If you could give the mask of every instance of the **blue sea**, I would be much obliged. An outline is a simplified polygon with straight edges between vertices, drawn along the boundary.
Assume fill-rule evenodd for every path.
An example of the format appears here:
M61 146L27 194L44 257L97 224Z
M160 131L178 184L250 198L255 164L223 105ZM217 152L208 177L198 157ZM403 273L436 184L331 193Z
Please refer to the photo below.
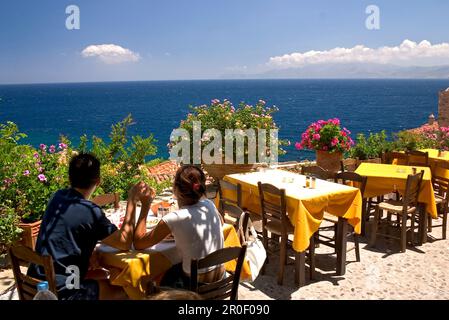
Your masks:
M449 87L449 80L205 80L203 81L172 81L116 82L63 84L0 85L0 122L11 120L18 124L21 131L27 133L28 137L25 142L36 146L41 143L56 144L60 134L66 135L77 145L82 134L95 135L106 139L112 124L118 122L131 113L135 121L130 130L130 134L148 135L153 134L158 141L158 157L168 157L167 143L171 132L189 112L189 105L207 104L214 98L231 100L236 106L241 100L254 105L261 98L269 105L277 105L280 110L274 117L280 128L280 137L291 140L292 144L281 160L297 160L315 157L312 152L294 150L294 143L310 123L317 120L339 117L343 125L353 132L353 138L358 132L377 132L384 129L389 133L422 125L431 113L437 114L438 104L438 91Z

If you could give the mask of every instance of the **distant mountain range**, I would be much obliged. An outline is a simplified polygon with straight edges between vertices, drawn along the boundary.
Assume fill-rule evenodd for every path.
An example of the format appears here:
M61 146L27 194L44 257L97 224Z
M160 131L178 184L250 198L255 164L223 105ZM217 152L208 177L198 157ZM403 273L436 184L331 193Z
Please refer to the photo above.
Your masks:
M222 78L242 79L257 78L265 79L270 78L297 78L301 79L322 78L346 78L350 79L361 78L386 78L397 79L401 78L406 79L429 79L433 78L444 79L449 79L449 66L429 66L431 67L417 66L408 67L385 64L350 63L352 64L320 64L284 69L274 69L261 73L253 73L231 74L223 75Z

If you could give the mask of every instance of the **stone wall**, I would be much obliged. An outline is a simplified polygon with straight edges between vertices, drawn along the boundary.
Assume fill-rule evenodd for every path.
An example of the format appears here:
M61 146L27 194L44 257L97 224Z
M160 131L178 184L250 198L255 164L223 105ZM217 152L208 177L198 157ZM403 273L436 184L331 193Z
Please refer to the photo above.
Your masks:
M440 126L448 127L449 125L449 87L448 89L441 91L440 90L439 97L438 118L438 122Z

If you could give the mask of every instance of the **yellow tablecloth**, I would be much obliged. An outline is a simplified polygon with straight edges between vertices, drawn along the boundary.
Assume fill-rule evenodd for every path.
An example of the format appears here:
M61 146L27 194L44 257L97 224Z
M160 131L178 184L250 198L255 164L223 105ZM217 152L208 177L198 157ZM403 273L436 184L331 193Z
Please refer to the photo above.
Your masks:
M435 149L423 149L419 151L426 152L428 152L429 156L429 163L431 168L432 174L435 174L442 177L449 178L449 170L447 170L440 168L436 168L437 163L440 162L449 162L449 152L444 152L441 157L440 155L439 157L439 150ZM393 164L401 165L405 165L407 164L403 161L405 160L397 159L393 159Z
M172 266L171 262L160 252L150 252L129 251L131 252L108 253L100 252L99 257L101 266L107 269L112 269L110 280L112 285L122 286L131 299L142 299L145 295L146 285L149 279L158 283L167 270ZM224 238L224 243L225 247L230 247L241 246L237 233L232 225L225 224L223 228ZM246 260L242 269L241 279L246 279L250 278L251 273L249 265ZM226 271L234 271L236 266L236 261L232 261L225 265Z
M323 219L324 210L336 216L346 218L351 225L354 226L356 232L360 234L361 228L362 198L359 189L343 185L333 183L321 180L317 180L317 185L315 189L308 189L304 188L305 182L305 176L282 170L269 170L265 172L256 172L244 174L236 174L225 176L224 179L235 184L238 183L242 185L242 207L256 213L261 213L260 202L257 182L269 183L275 186L286 190L286 194L287 210L290 221L295 228L294 232L293 247L296 251L301 252L305 251L308 247L312 236L318 229ZM233 196L224 190L224 195L230 198ZM279 199L272 199L273 202Z
M407 176L412 173L412 167L408 166L383 164L362 163L355 172L368 178L365 192L365 196L369 198L384 195L395 191L395 185L397 190L401 193L405 192ZM419 201L426 204L426 210L432 217L437 218L437 211L432 183L431 182L431 172L430 168L422 167L417 167L418 171L424 170L425 171L419 197Z

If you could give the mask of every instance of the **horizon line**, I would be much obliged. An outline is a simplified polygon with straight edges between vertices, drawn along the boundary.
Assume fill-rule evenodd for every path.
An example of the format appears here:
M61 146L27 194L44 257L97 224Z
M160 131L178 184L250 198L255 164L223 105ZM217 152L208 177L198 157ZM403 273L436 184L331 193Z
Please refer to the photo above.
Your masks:
M37 85L46 85L69 84L87 84L110 83L120 83L143 82L185 82L189 81L193 82L198 81L198 82L203 81L259 81L268 80L272 81L281 80L326 80L422 80L449 80L449 78L434 77L424 78L409 78L405 77L401 78L395 78L389 77L381 78L383 77L375 78L334 78L328 77L330 78L223 78L185 79L172 79L138 80L122 80L88 81L71 81L49 82L26 82L0 83L0 86L4 86Z

